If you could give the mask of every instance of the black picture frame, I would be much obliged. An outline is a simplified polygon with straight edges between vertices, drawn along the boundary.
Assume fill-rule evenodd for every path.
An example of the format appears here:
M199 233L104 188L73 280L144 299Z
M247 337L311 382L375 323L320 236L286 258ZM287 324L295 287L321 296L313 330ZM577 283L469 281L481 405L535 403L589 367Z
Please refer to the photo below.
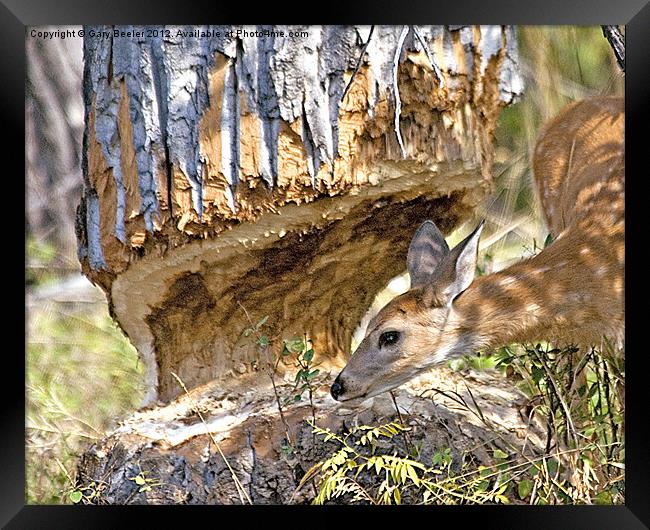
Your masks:
M648 528L650 524L650 492L647 485L650 474L650 453L645 444L645 423L648 358L638 339L645 314L642 309L641 275L635 269L644 263L641 213L642 185L647 178L645 129L650 122L648 109L650 98L650 5L647 0L480 0L445 2L424 1L408 2L370 1L322 4L316 15L305 16L305 5L254 4L162 0L94 2L79 0L30 0L1 0L0 5L0 62L3 72L0 82L1 125L8 134L3 146L4 191L0 211L5 215L5 232L19 233L12 226L19 215L26 186L20 186L19 170L9 170L6 162L11 158L17 162L13 168L25 167L18 131L24 128L25 52L26 26L50 24L156 24L237 23L245 17L267 23L285 19L305 18L317 24L349 23L512 24L577 25L626 24L626 238L626 290L628 363L626 409L626 506L571 506L551 507L529 506L447 506L375 508L327 507L337 512L322 520L329 526L354 524L350 519L357 514L382 518L383 524L440 525L447 523L456 527L474 523L479 528L522 528L531 529L564 528ZM3 344L6 374L1 378L4 394L2 399L0 469L0 524L8 528L108 528L157 525L160 517L167 526L187 525L189 516L200 514L208 517L209 525L241 524L250 517L266 517L266 524L311 526L318 521L312 512L292 513L310 507L218 507L216 512L210 508L156 507L150 511L140 507L25 506L25 370L24 366L25 336L19 334L21 313L13 309L12 296L26 298L18 280L4 285L5 300ZM5 240L7 254L13 254L25 241L15 243ZM415 515L424 517L421 523L411 517Z

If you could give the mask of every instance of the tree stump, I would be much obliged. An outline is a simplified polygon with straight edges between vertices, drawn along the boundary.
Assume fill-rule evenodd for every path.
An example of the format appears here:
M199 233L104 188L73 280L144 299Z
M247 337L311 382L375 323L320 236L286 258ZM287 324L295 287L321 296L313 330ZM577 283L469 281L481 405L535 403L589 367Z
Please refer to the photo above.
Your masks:
M523 465L545 453L546 431L542 415L536 415L533 421L521 412L526 401L525 396L496 370L464 375L443 366L401 387L394 392L402 412L399 418L388 394L366 400L363 409L348 410L336 403L323 385L313 399L314 413L306 400L283 407L286 424L280 421L274 392L271 388L247 390L214 381L178 398L167 406L139 411L127 419L112 433L94 445L83 455L77 470L77 488L85 494L84 502L95 504L291 504L308 504L315 498L318 484L310 481L298 489L300 481L313 465L330 457L342 447L337 442L314 434L308 422L315 414L317 425L342 436L356 425L378 426L397 421L409 428L409 445L418 449L417 459L428 468L437 451L450 451L455 474L461 474L460 462L472 462L474 472L478 465L493 466L493 450L509 452L518 446ZM377 454L410 453L404 435L388 440L377 440ZM292 382L288 379L277 383L277 393L283 397L291 394ZM377 477L372 469L357 476L357 481L365 486ZM463 408L453 399L456 392L470 407ZM352 494L329 502L343 504L350 502Z
M500 110L521 94L514 29L506 26L304 26L209 26L86 27L84 79L85 129L83 147L84 194L77 212L77 234L83 273L106 292L112 316L135 345L145 365L148 403L172 400L182 391L172 372L191 389L209 381L237 380L241 386L261 384L255 364L260 352L253 341L241 341L243 329L267 316L265 334L276 337L308 336L325 369L344 365L353 332L378 291L403 270L409 239L422 221L432 219L446 234L459 225L492 188L492 136Z

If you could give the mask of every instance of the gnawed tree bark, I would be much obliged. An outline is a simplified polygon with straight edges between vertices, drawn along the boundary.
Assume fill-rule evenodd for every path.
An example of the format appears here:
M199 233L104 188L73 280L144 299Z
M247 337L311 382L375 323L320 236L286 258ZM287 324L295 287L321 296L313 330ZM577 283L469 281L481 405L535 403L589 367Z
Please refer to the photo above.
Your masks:
M448 234L490 190L493 153L491 141L499 111L521 93L513 28L497 26L467 27L375 27L369 42L370 27L98 27L86 28L84 82L86 125L83 150L84 194L76 220L83 273L105 290L113 316L137 348L146 368L149 401L174 399L181 391L171 372L177 373L189 388L217 379L255 388L264 377L254 369L259 351L253 341L241 341L241 333L249 324L244 307L255 321L267 315L267 335L282 337L307 334L325 368L341 366L349 350L352 333L378 291L403 268L409 238L422 220L432 219Z

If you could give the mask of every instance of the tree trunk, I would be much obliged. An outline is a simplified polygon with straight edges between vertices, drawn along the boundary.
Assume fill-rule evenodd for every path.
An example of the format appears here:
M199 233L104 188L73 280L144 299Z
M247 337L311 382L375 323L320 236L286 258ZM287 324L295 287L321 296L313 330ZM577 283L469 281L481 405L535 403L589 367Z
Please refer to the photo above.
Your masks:
M334 26L148 27L87 27L84 45L84 99L86 124L83 147L84 194L77 213L78 254L85 274L106 291L112 315L139 351L146 369L149 402L158 399L167 402L182 392L173 372L190 388L215 380L255 388L264 376L256 370L260 348L241 334L246 327L268 316L263 333L270 337L308 336L324 369L340 367L349 353L351 335L378 291L403 270L409 239L422 220L431 219L448 234L491 189L493 152L491 141L499 111L523 90L517 71L514 28L497 26L400 27Z

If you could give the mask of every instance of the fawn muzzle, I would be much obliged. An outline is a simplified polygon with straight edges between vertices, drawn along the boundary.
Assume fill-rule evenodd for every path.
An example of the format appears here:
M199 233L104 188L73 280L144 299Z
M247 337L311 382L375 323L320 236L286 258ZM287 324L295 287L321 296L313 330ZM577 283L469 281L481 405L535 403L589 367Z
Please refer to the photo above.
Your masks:
M343 393L343 386L341 382L340 381L340 376L338 376L334 382L331 387L330 392L332 396L335 400L338 400L339 396Z

